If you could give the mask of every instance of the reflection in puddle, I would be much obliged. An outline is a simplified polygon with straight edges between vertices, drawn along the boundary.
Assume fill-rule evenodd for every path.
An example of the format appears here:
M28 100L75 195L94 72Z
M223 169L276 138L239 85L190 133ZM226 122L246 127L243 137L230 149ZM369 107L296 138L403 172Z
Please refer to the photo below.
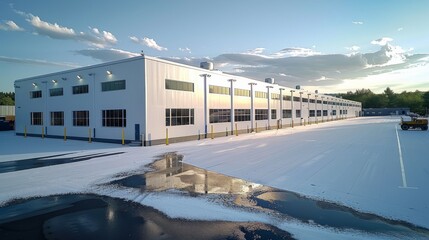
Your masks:
M227 194L233 197L232 205L275 213L281 216L286 220L293 218L306 224L318 225L338 229L348 229L362 231L367 233L378 234L403 238L411 236L417 238L429 238L429 230L403 221L390 220L373 214L362 213L340 205L312 199L304 197L292 192L280 190L253 183L240 179L230 177L202 169L182 162L182 156L174 153L169 153L150 165L153 171L138 175L134 175L109 183L128 188L138 188L142 192L158 192L173 189L186 192L192 195L207 194Z
M174 220L151 208L127 201L113 198L94 195L76 194L72 195L59 195L19 201L4 207L0 208L0 239L78 239L82 240L91 239L195 239L293 239L289 233L268 225L259 223L237 222Z
M262 187L262 185L253 183L240 179L230 177L202 169L182 162L182 156L175 154L166 154L164 159L156 161L149 166L155 170L153 171L139 175L133 175L120 180L115 181L111 183L130 188L139 188L143 191L165 191L170 189L174 189L188 192L192 194L247 194L257 189Z

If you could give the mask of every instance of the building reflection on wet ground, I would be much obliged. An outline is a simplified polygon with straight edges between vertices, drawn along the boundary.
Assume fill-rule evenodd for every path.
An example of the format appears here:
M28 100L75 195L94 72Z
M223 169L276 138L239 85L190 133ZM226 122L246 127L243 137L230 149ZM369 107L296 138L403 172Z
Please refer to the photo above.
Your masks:
M19 200L10 203L0 209L0 239L92 239L96 237L107 239L123 238L128 239L293 239L291 234L276 227L261 223L226 222L220 221L198 221L178 219L170 219L161 212L134 202L91 194L71 194ZM181 154L167 153L148 166L152 170L140 173L123 173L117 179L101 186L112 189L136 189L143 195L152 192L187 195L191 197L209 196L223 200L216 203L271 215L283 221L295 221L315 227L320 226L340 231L354 231L402 239L416 239L429 238L429 230L406 222L387 219L373 214L362 213L341 205L310 199L295 193L273 188L212 172L183 163Z

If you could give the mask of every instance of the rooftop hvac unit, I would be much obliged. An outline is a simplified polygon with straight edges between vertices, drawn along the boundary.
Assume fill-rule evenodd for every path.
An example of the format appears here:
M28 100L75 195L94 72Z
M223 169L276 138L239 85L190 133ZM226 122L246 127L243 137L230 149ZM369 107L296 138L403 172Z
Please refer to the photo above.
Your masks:
M202 68L208 70L213 70L213 62L201 62L200 64L200 68Z
M318 94L320 92L317 90L315 90L315 93Z
M296 89L299 90L301 89L301 86L300 85L296 85Z
M274 78L266 78L265 81L267 83L274 84Z

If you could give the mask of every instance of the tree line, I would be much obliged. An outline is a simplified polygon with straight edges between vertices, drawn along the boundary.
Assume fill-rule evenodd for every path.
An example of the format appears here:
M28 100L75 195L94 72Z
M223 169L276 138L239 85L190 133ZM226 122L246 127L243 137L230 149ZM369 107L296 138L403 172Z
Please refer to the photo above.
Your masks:
M15 93L13 92L0 92L0 105L15 105Z
M426 115L429 107L429 92L422 92L417 90L413 92L404 91L400 93L396 93L388 87L381 94L377 94L373 93L370 89L361 89L354 92L350 91L344 94L338 94L341 98L357 101L362 103L362 108L390 108L409 107L411 112L417 113L421 115Z

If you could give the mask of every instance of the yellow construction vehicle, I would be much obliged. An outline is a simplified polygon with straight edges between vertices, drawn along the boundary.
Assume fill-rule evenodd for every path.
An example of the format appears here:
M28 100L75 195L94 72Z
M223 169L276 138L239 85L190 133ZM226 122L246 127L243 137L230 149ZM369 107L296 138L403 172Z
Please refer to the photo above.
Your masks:
M428 119L424 118L413 117L411 120L404 120L402 117L400 125L402 130L414 129L419 128L424 131L428 130Z

